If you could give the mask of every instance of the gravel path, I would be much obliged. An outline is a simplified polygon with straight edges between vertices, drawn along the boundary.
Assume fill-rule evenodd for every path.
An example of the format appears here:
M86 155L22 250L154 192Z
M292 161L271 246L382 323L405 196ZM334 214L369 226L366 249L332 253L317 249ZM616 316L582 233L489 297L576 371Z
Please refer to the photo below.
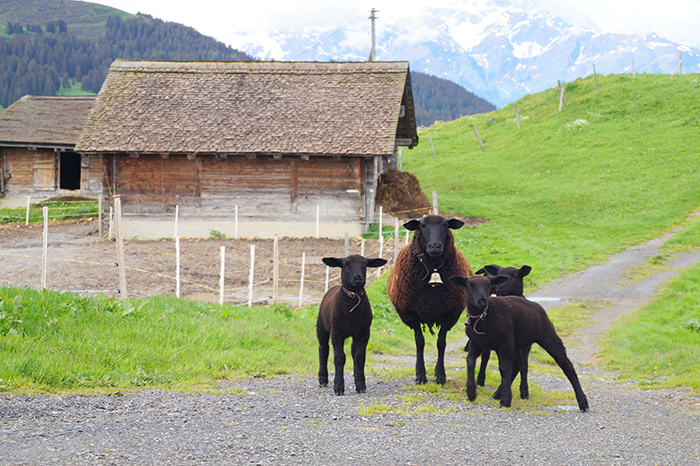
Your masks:
M671 465L700 463L700 398L687 389L640 390L629 384L614 382L614 376L595 365L596 338L620 315L649 301L659 285L686 266L700 261L700 253L684 254L669 262L670 269L642 281L621 285L621 273L655 255L666 237L615 255L609 262L552 283L530 297L534 299L561 298L542 302L548 309L571 300L606 300L611 304L593 317L594 325L566 343L592 407L588 413L579 412L570 386L561 373L531 375L543 390L572 394L561 407L501 409L487 404L470 404L463 395L455 398L431 395L416 390L412 380L386 379L369 375L367 393L358 396L351 388L346 396L336 397L330 388L320 389L314 379L305 378L254 379L221 383L220 394L189 394L151 390L108 396L0 396L0 465L89 465L350 464L393 464L397 465L462 464ZM454 367L464 363L463 340L448 346L447 362ZM463 384L463 380L448 376L450 384ZM398 362L413 367L413 357ZM428 337L426 347L434 347L434 337ZM482 389L478 397L489 396Z

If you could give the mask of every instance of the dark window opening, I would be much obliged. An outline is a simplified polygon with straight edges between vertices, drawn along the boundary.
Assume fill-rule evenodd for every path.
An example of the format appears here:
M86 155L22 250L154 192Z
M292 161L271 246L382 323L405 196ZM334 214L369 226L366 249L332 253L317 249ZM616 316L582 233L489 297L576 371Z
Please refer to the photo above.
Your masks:
M80 189L81 158L79 154L72 152L61 153L60 166L60 189L71 190L76 190Z

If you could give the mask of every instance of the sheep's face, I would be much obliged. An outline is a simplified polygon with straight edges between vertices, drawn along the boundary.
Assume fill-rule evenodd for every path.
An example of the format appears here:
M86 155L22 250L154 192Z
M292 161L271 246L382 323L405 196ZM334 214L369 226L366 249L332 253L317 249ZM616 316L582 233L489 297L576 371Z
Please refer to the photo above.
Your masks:
M500 296L523 296L523 278L530 273L532 267L525 265L519 269L514 267L501 267L497 265L487 265L475 272L477 274L482 274L487 278L492 280L491 289L491 293ZM493 281L493 278L497 276L502 276L508 279L496 285Z
M453 276L449 278L450 282L455 286L461 286L465 288L467 307L472 314L478 311L484 311L488 306L491 284L491 279L477 275L468 278L463 276ZM492 279L497 283L506 279L506 277L499 276Z
M327 265L331 267L337 267L341 268L341 282L346 289L356 292L360 291L364 288L366 280L366 267L380 267L386 264L386 260L381 258L367 259L360 255L351 255L344 258L323 258L322 261Z
M443 254L453 242L453 236L449 229L459 229L465 224L457 219L452 219L448 220L440 216L434 215L430 215L417 220L412 220L404 224L405 228L412 231L416 231L415 235L419 235L422 251L430 257L434 259L443 255Z

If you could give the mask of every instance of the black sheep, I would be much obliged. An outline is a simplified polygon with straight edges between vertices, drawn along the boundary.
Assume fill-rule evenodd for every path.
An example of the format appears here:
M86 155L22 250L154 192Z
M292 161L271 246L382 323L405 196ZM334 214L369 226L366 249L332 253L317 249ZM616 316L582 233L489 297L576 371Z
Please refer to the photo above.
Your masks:
M565 348L545 310L538 304L521 297L490 297L491 281L487 278L479 276L468 277L454 276L449 279L456 286L463 286L465 290L468 317L466 325L466 333L470 340L469 351L467 357L467 390L469 401L476 399L476 384L474 378L474 371L477 356L485 349L495 350L499 359L499 370L502 378L500 387L500 407L510 407L512 398L511 383L521 366L521 353L523 349L529 349L533 343L537 343L544 348L561 368L573 387L580 410L586 412L589 408L588 401L582 389L573 365L567 356ZM496 277L493 282L504 281Z
M520 268L510 267L501 267L493 264L482 267L474 273L492 279L497 276L504 276L509 279L497 285L492 281L491 284L490 293L499 296L523 296L524 284L522 279L530 273L532 267L525 265ZM520 390L521 398L525 399L529 397L529 392L527 380L527 368L529 353L529 348L521 353L521 365L525 367L521 373ZM484 386L486 371L491 351L488 349L484 349L481 355L481 360L479 372L477 376L477 385ZM468 352L468 343L464 350Z
M414 232L411 243L400 251L387 282L387 293L396 311L404 323L413 329L416 348L416 383L421 384L427 383L423 352L425 344L423 333L423 326L427 326L431 333L434 325L439 327L437 342L438 356L435 368L435 377L438 384L446 384L446 375L444 365L444 353L446 345L446 334L458 321L466 305L463 291L450 283L448 279L453 275L473 275L469 263L455 245L451 229L459 229L465 224L457 219L448 220L440 216L432 215L405 223L404 227Z
M334 391L336 395L344 395L344 367L345 361L344 340L352 336L351 355L353 359L355 387L358 393L364 393L366 389L364 370L366 349L369 340L372 317L371 307L364 288L366 280L366 267L382 267L388 262L382 258L366 259L360 255L351 255L345 258L322 258L323 262L330 267L341 267L341 285L334 286L326 292L320 305L317 323L317 336L319 344L319 370L318 377L320 386L328 386L328 376L329 338L333 345L335 370Z

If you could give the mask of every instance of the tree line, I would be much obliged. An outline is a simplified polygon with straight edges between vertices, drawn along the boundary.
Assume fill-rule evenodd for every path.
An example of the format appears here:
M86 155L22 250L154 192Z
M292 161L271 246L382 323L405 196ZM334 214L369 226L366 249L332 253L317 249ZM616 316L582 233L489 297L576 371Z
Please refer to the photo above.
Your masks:
M45 27L34 25L22 26L18 23L8 22L5 29L7 37L0 39L0 105L7 107L24 95L55 95L60 89L70 87L71 82L81 82L83 90L98 93L107 74L110 65L116 58L191 61L249 61L253 58L189 27L175 23L165 22L147 15L140 14L125 20L113 15L108 18L104 35L97 42L71 33L65 21L48 22Z
M495 106L489 102L468 91L460 85L448 80L420 72L412 72L411 77L414 99L416 106L416 119L419 126L427 127L438 121L450 121L466 115L485 113L496 110Z

